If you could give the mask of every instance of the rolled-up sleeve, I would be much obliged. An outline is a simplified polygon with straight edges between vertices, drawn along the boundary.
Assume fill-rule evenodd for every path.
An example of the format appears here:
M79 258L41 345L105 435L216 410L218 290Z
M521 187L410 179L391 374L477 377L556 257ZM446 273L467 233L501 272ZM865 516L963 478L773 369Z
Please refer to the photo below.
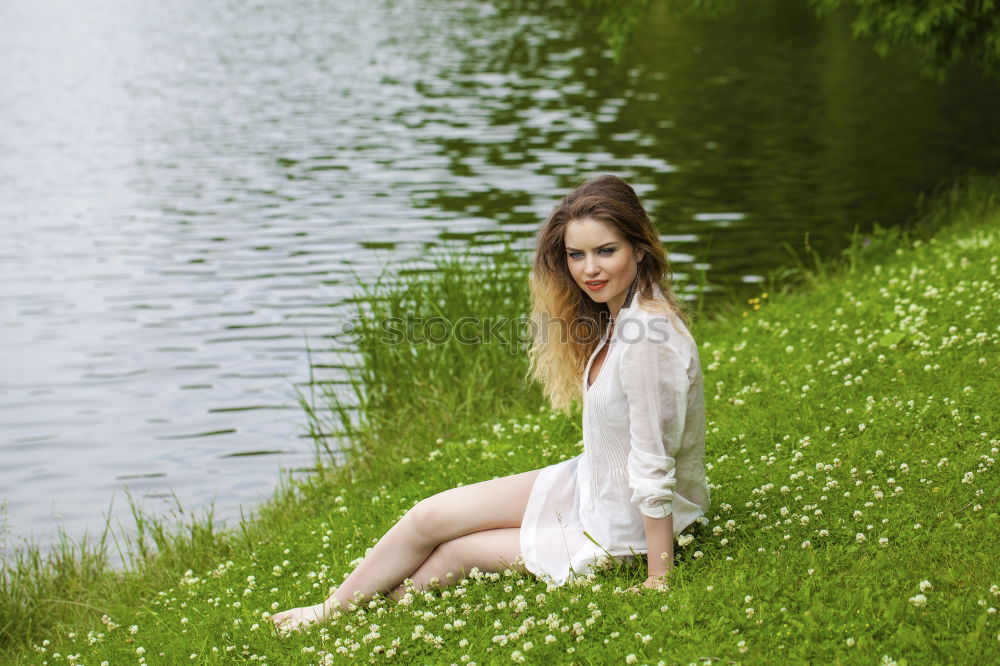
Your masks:
M675 460L683 439L689 383L687 372L687 361L669 341L645 337L640 340L626 344L623 351L621 383L628 402L630 446L627 463L632 502L637 503L641 514L655 518L666 517L672 513L672 502L676 479Z

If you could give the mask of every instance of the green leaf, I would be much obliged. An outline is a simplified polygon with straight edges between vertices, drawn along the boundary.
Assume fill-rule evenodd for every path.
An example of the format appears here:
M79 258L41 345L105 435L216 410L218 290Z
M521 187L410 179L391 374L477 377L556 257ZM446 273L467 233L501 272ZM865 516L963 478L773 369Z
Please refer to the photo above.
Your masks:
M975 633L981 636L986 625L988 617L986 613L981 613L976 621L975 628Z
M926 643L919 626L912 626L902 623L896 633L897 638L903 646L916 647L920 647Z
M902 341L905 337L905 333L901 331L893 331L884 335L879 342L882 346L889 347Z
M952 616L960 616L966 605L966 600L962 598L957 597L952 600L949 606L949 611Z

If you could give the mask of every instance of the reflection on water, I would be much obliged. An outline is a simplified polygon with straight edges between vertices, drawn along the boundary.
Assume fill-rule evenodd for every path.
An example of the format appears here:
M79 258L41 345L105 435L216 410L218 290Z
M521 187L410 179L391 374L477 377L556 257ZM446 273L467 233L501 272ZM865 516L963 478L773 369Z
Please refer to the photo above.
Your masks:
M324 338L344 319L352 282L399 258L422 258L431 246L472 244L487 254L507 239L528 253L533 234L558 197L587 176L610 171L630 179L658 221L680 281L704 267L713 290L754 284L785 259L780 241L799 245L807 229L815 246L834 253L854 226L894 222L907 213L915 195L962 166L997 167L1000 96L965 71L944 87L919 80L904 57L882 62L835 21L819 24L800 3L755 4L721 20L674 20L654 11L624 63L616 66L585 20L569 4L530 11L482 2L296 2L272 0L239 3L12 0L0 8L0 265L2 340L0 347L0 497L7 499L11 531L47 539L60 521L75 535L97 527L113 493L126 486L150 508L173 493L189 508L217 499L221 516L271 493L279 468L308 469L314 458L292 387L308 382L307 344L317 377L336 380L338 370ZM119 493L112 514L128 515Z

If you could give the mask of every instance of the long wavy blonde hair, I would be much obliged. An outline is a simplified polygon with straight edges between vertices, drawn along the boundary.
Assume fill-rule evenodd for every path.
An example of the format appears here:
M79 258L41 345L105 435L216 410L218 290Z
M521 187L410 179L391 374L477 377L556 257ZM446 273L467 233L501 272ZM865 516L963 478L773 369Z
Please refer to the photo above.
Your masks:
M638 281L636 296L646 309L674 314L687 324L687 314L671 288L671 273L665 249L656 230L632 187L620 178L612 175L602 175L577 186L557 204L538 234L536 250L529 280L532 297L533 338L529 351L529 376L541 384L545 395L554 409L567 412L581 396L583 374L587 361L604 335L610 322L610 313L606 304L595 302L581 290L570 274L564 242L565 229L570 222L588 218L605 223L618 231L643 256L638 266ZM654 284L661 288L663 299L655 297Z

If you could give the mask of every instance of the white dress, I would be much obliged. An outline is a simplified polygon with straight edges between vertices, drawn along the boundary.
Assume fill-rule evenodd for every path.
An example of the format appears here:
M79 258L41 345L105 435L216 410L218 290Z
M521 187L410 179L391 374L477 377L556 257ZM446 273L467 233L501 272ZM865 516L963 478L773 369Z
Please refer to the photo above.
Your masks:
M643 515L662 518L672 513L674 537L710 509L710 495L705 472L705 419L702 375L696 343L680 319L642 309L637 294L627 308L620 309L605 359L591 387L586 384L595 356L608 341L607 333L591 356L583 373L583 453L542 469L534 481L520 530L520 545L526 568L541 579L560 586L576 575L587 575L603 555L619 558L647 552Z

